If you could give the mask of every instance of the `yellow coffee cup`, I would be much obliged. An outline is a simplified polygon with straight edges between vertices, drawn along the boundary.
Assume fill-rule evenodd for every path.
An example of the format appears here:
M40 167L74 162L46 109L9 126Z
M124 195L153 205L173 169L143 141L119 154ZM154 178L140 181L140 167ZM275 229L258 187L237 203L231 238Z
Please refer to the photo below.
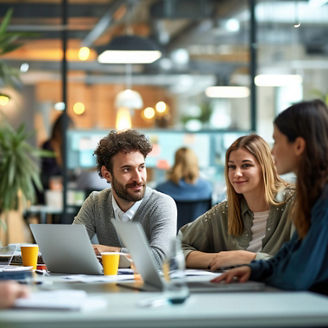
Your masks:
M21 245L21 251L23 266L32 266L34 271L37 267L38 255L39 250L38 245L34 244L27 244L25 245Z
M104 275L117 275L118 271L119 261L120 257L120 253L114 252L102 252L101 254L102 258L102 262L104 273Z

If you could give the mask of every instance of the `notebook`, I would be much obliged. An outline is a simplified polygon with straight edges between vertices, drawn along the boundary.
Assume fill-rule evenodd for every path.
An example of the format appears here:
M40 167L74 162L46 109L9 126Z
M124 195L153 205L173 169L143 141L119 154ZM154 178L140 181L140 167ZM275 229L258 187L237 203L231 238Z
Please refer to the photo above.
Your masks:
M12 260L19 247L16 243L11 245L5 246L4 247L0 247L0 280L24 280L27 278L32 277L32 273L31 268L33 267L27 267L15 265L11 265Z
M142 226L137 222L123 222L112 219L112 222L119 236L127 248L128 248L134 262L136 269L143 279L144 283L142 286L135 283L121 283L118 285L122 286L140 289L147 291L162 291L165 287L165 283L159 271L144 232ZM213 283L200 279L200 281L187 281L187 284L191 293L212 292L230 292L234 291L238 292L247 291L259 291L264 290L265 284L263 283L250 281L245 283L233 283L229 284L223 283Z

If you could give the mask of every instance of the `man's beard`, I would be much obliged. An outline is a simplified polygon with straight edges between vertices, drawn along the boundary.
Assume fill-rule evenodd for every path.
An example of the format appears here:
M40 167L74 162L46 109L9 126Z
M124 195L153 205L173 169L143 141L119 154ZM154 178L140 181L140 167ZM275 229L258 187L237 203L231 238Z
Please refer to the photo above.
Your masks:
M126 185L125 186L117 181L113 175L112 174L112 178L111 185L113 189L118 197L127 201L131 201L135 202L140 200L143 199L145 191L145 184L144 182L138 183L134 182ZM141 191L135 192L137 193L131 192L129 194L129 188L134 187L136 186L142 186L142 187Z

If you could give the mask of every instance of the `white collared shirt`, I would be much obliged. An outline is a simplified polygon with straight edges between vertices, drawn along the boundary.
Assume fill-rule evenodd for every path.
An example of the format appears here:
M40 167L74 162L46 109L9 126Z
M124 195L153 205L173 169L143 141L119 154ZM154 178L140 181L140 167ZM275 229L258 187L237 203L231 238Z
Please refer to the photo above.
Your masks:
M112 196L112 202L115 218L117 220L124 221L128 222L127 221L133 220L132 219L139 207L142 201L142 199L138 201L135 202L134 205L125 212L122 211L118 205L113 195Z

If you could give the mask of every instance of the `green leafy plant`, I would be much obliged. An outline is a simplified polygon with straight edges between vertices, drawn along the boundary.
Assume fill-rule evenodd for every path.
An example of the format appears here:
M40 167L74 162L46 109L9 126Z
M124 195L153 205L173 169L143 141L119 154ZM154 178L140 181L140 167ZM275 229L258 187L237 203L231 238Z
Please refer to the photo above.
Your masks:
M30 135L22 124L16 131L11 125L5 121L0 122L0 209L0 213L18 209L19 205L19 199L23 200L23 205L26 205L28 201L33 202L35 199L35 187L41 190L42 188L40 180L39 171L37 160L40 156L49 156L49 152L44 151L33 147L27 141Z
M185 124L190 120L196 119L197 120L204 124L209 122L210 118L212 114L212 107L210 102L206 101L207 102L203 102L200 107L200 112L197 116L193 115L184 115L181 119L182 123Z
M36 33L22 32L8 32L8 27L12 17L13 9L9 9L6 13L1 23L0 28L0 56L16 50L24 44L21 40L23 37L27 37L36 36ZM7 86L16 87L19 85L20 81L19 70L8 65L2 60L0 60L0 79L2 80L2 84ZM9 96L5 94L0 91L0 95Z
M316 97L317 97L322 100L328 105L328 92L326 93L323 92L317 89L313 89L315 90L312 90L312 94Z
M31 134L27 132L23 123L18 129L14 129L9 123L4 114L0 115L0 226L5 227L9 216L8 215L9 211L19 209L21 205L24 209L29 202L35 201L36 189L42 190L39 168L37 161L40 156L55 156L52 152L41 150L29 145L28 140ZM10 8L7 12L0 26L0 56L16 49L23 44L19 41L20 37L35 35L35 34L19 32L8 32L7 29L11 19L13 11ZM3 86L8 86L15 87L19 81L19 70L9 67L5 62L0 60L0 80ZM0 95L5 95L1 91Z

